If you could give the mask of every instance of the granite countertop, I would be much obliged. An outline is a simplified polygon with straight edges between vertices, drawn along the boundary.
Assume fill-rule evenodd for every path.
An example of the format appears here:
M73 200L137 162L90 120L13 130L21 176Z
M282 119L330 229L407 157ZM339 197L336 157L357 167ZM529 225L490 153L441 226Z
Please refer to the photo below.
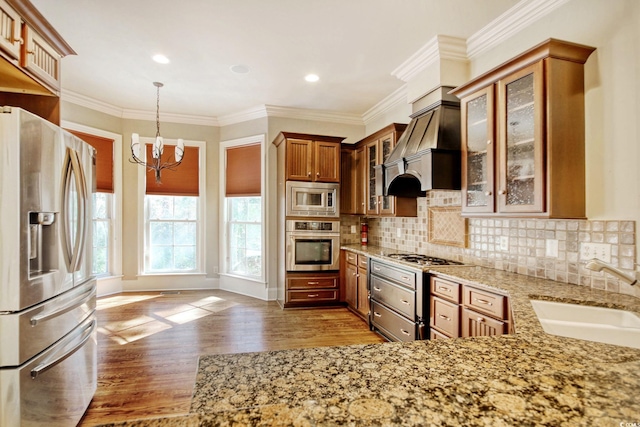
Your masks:
M296 425L321 426L344 425L389 426L443 426L584 425L615 426L640 424L640 350L550 335L543 331L530 303L531 298L622 308L640 313L639 298L474 266L430 267L433 272L449 279L492 289L509 295L516 332L512 335L398 343L390 343L208 356L201 356L190 415L115 424L123 426ZM360 253L385 258L379 248L363 249L358 246Z

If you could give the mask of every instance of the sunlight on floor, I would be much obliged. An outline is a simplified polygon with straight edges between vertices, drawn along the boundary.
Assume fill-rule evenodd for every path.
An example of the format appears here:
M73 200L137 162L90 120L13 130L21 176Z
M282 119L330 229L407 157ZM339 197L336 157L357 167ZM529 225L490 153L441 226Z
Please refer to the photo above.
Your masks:
M226 310L238 304L213 295L198 300L175 305L163 310L158 310L142 315L136 313L133 317L114 320L98 327L98 333L107 336L119 344L124 345L172 328L178 325L183 325L195 320L200 319ZM162 294L154 295L123 295L101 298L97 300L97 310L104 310L114 307L146 301L156 298L161 298ZM136 312L135 307L131 312Z

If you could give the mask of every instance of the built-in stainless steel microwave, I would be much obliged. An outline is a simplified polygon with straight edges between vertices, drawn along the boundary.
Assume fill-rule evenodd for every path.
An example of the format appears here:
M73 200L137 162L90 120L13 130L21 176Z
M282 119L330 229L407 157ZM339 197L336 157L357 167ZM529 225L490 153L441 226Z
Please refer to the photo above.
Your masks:
M293 216L339 217L339 184L335 183L322 183L308 182L286 181L286 216Z

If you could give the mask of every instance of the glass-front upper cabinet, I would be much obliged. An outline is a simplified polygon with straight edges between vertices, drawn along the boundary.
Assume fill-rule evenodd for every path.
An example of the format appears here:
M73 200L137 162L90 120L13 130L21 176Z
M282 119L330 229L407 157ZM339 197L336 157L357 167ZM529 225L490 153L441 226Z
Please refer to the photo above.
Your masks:
M378 165L378 145L376 140L375 142L371 143L366 146L367 172L367 207L366 211L367 215L376 215L379 213L378 200L375 190L376 185L375 176L375 166Z
M544 150L542 130L543 86L542 63L541 61L498 82L499 103L499 123L500 139L498 172L499 170L498 209L502 212L543 212L544 166Z
M381 152L381 165L387 160L393 149L395 145L394 137L392 133L379 140L379 148ZM380 205L380 214L394 214L394 209L393 196L381 196L379 201Z
M462 131L465 136L462 148L462 167L464 172L462 176L462 201L465 212L494 212L494 145L495 147L493 124L493 86L489 86L462 100Z

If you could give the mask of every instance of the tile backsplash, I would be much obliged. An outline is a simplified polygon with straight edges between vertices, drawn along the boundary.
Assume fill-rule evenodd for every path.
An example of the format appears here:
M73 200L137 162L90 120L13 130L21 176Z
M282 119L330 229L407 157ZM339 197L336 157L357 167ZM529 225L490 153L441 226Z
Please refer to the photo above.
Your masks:
M369 228L369 244L390 248L400 251L421 253L512 272L631 295L640 296L640 285L630 286L605 273L588 270L584 265L586 260L581 258L582 245L586 243L603 243L610 252L610 264L633 276L640 277L636 264L636 221L614 220L557 220L517 218L468 218L468 246L464 248L428 242L429 224L428 207L461 206L461 194L456 191L430 191L426 197L418 198L418 216L414 218L370 218L345 215L341 217L342 244L360 243L360 224L367 221ZM356 226L357 233L350 233L352 224Z

